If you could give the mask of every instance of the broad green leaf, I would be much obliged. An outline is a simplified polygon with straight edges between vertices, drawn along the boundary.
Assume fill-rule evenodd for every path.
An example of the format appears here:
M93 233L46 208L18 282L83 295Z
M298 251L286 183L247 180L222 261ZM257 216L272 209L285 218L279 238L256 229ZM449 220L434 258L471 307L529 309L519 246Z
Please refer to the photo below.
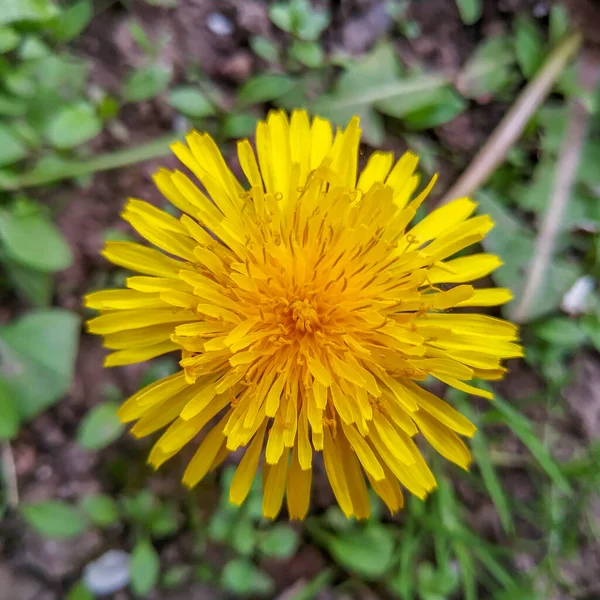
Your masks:
M95 600L94 595L88 589L83 582L79 581L72 586L69 590L64 600Z
M156 539L162 539L175 533L179 526L178 514L175 506L167 503L158 508L152 516L150 523L150 529L152 537Z
M69 247L61 233L39 208L34 205L30 210L19 211L15 210L0 209L0 239L9 258L30 268L46 272L54 272L62 270L70 266L72 262L72 254Z
M0 123L0 166L8 165L18 161L26 157L28 153L27 149L23 143L8 126Z
M0 27L0 54L13 50L18 44L20 40L20 36L13 28L9 27Z
M14 321L0 329L0 373L17 405L22 420L27 420L35 416L58 400L69 388L72 382L79 335L80 319L76 314L60 309L48 309L31 313Z
M538 437L534 431L530 422L525 416L518 412L503 399L495 394L494 408L502 415L507 426L521 441L530 451L541 467L552 480L556 486L566 493L571 493L571 487L547 448Z
M4 93L0 93L0 115L4 116L13 117L24 115L27 109L26 104L22 100Z
M549 22L549 35L551 43L555 43L563 37L569 31L569 15L566 6L560 3L555 3L550 7Z
M196 88L191 86L181 86L174 89L169 93L168 100L169 104L177 111L191 118L199 118L214 115L215 111L213 104L207 97Z
M102 494L97 494L83 498L81 502L81 506L94 524L100 526L108 526L118 523L120 518L117 504L110 496Z
M241 511L237 510L236 520L228 540L231 547L236 553L242 556L251 556L255 550L257 539L257 534L254 523L248 516Z
M468 401L465 394L456 390L452 390L450 399L464 415L478 427L478 431L469 443L474 459L480 470L486 488L494 504L503 527L507 534L514 532L514 524L510 505L502 484L490 459L489 448L486 437L478 422L478 418Z
M0 376L0 441L11 439L18 433L20 421L17 407L11 391L5 382Z
M483 0L456 0L456 2L462 21L465 25L472 25L478 21L481 18L483 6Z
M236 112L236 113L228 115L224 118L221 124L221 130L223 135L227 138L242 138L250 136L254 133L258 119L256 115Z
M42 58L49 55L51 52L50 48L38 37L33 34L25 36L18 50L19 57L23 60L29 61Z
M515 74L513 68L515 57L513 48L509 39L505 37L491 37L481 43L467 62L458 76L456 84L460 93L467 98L475 98L487 95L496 95L510 90L515 80Z
M160 570L160 561L155 549L147 540L139 540L132 551L130 564L131 578L131 589L138 597L145 598L153 590L158 581Z
M241 88L238 93L238 101L240 105L245 106L276 100L290 91L296 84L294 79L286 75L268 74L259 74L249 79Z
M258 56L267 62L274 63L278 63L279 59L279 48L276 43L262 36L252 36L249 40L249 44L253 52Z
M587 334L577 321L564 317L554 317L532 325L533 332L542 340L551 345L563 348L569 350L574 350L580 348L585 342L587 338Z
M93 5L91 0L80 0L61 12L48 26L49 33L58 41L64 42L72 40L81 34L88 25L93 16Z
M494 272L493 277L498 286L510 288L516 298L520 297L528 272L529 262L534 252L534 236L530 229L503 207L497 196L490 191L480 191L475 195L478 201L480 214L489 214L497 225L490 231L482 243L486 251L500 256L504 262L503 266ZM559 307L562 298L581 274L580 266L561 257L555 257L549 267L546 277L526 318L530 320L546 315ZM507 317L511 315L512 305L508 304L503 309Z
M62 149L66 149L73 148L96 137L102 130L102 121L98 116L93 106L86 102L78 102L78 103L62 107L49 122L45 132L47 139L55 148Z
M160 508L158 500L149 489L143 489L132 497L127 497L123 499L123 506L128 519L136 523L142 524L146 528L150 525L151 521L157 513Z
M51 0L3 0L0 11L0 25L22 21L46 21L53 17L59 12L55 2Z
M403 119L404 123L412 129L417 129L422 130L436 127L451 121L465 110L467 106L466 101L450 87L439 89L435 102L429 105L425 104L420 108L405 115Z
M338 564L347 569L368 580L377 579L385 574L392 565L395 546L394 537L389 529L377 523L372 523L359 530L345 531L336 536L328 536L327 545L330 553Z
M324 53L318 42L297 41L299 40L293 42L289 49L289 56L309 68L316 68L322 65L324 57Z
M123 94L124 99L129 102L135 102L148 100L156 96L165 90L170 82L172 77L172 73L170 69L157 65L149 65L131 73L125 83Z
M40 535L50 538L72 538L78 536L86 530L88 525L86 520L77 508L59 500L50 500L34 504L26 504L21 506L20 511L27 524L36 530Z
M291 557L295 553L299 543L298 534L288 526L283 524L276 524L269 529L263 532L258 545L260 551L267 556L281 559L285 559Z
M251 561L242 558L238 558L230 561L225 565L221 573L221 584L225 590L234 594L242 596L258 595L260 596L271 597L275 587L273 582L269 576L254 565Z
M515 50L517 62L525 78L530 79L536 72L543 62L546 54L544 40L541 32L535 21L531 17L521 14L516 17L514 22L515 32Z
M360 116L365 141L373 145L382 144L385 133L381 117L374 109L375 103L387 100L392 104L394 100L401 102L403 96L407 95L406 83L401 80L401 68L395 50L390 44L381 43L369 55L348 65L338 80L332 92L317 99L311 106L312 112L330 120L336 125L345 126L353 116ZM415 92L414 88L407 93ZM423 87L416 86L420 91Z
M89 450L97 450L105 447L115 441L121 434L125 427L117 415L117 411L119 407L118 403L108 401L96 406L88 412L80 424L77 433L77 443L83 448Z
M36 79L35 74L29 64L21 63L9 71L4 73L3 78L4 87L11 93L25 100L30 100L35 97L39 90L39 83Z
M269 16L271 20L276 26L285 31L292 33L301 39L308 41L313 41L317 39L328 25L331 17L327 11L315 7L307 0L293 0L284 3L282 2L272 4L269 9Z

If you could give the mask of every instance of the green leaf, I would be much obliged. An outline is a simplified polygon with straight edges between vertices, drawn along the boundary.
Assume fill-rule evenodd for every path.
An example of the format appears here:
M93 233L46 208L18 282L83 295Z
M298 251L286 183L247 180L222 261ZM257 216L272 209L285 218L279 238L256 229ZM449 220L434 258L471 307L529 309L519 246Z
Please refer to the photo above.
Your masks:
M64 502L56 500L50 500L34 504L27 504L20 506L21 513L28 525L35 529L38 533L44 537L53 538L72 538L78 536L86 530L88 525L86 520L78 509Z
M477 22L481 18L483 6L482 4L482 0L456 0L456 2L462 22L466 25L472 25Z
M493 277L498 286L510 288L516 298L520 297L528 271L529 261L534 252L534 236L530 229L512 215L502 204L498 196L489 191L478 191L476 197L480 206L480 214L489 214L497 225L490 231L482 243L486 251L500 256L505 264L493 273ZM540 317L552 312L559 307L562 298L581 274L580 266L560 257L555 257L549 267L547 275L525 319L530 320ZM504 313L510 318L512 307L510 303L503 308Z
M9 388L5 382L0 376L0 440L5 440L12 439L18 433L20 421L17 406Z
M242 556L251 556L256 546L257 537L257 533L253 522L249 516L238 510L233 528L228 540L233 550L238 554Z
M289 49L289 56L307 67L312 68L316 68L322 65L324 57L324 53L318 42L296 41L293 42Z
M90 22L93 16L93 6L91 0L80 0L61 12L47 27L49 32L57 41L64 42L73 40L83 32Z
M19 57L23 60L28 61L42 58L49 55L51 52L50 48L39 38L32 34L25 36L18 50Z
M43 308L49 305L52 298L52 291L54 287L54 281L51 273L48 273L27 267L8 257L5 251L0 253L0 263L6 269L6 273L18 292L24 299L32 304L37 308Z
M123 506L128 519L136 523L143 525L146 529L160 508L157 498L153 495L151 491L147 489L143 489L134 496L123 499Z
M221 126L222 135L227 138L242 138L250 136L254 133L258 119L256 115L245 113L235 113L226 116L223 120Z
M275 588L274 584L270 577L265 573L257 568L253 563L246 559L240 558L229 561L224 567L221 574L221 584L225 590L234 594L242 596L258 595L263 596L271 596Z
M72 254L68 245L60 232L37 206L32 205L31 210L24 211L0 209L0 239L4 245L9 258L30 268L46 272L56 272L66 268L72 264Z
M555 3L550 7L549 22L549 37L551 43L555 43L566 35L569 29L569 15L566 6L560 3Z
M456 86L460 93L467 98L475 98L488 95L496 95L509 90L515 81L515 74L513 68L515 57L513 48L509 39L505 37L490 37L480 44L457 77Z
M120 404L109 401L100 404L96 406L88 412L79 426L77 433L77 443L83 448L89 450L97 450L105 447L115 441L121 434L125 427L116 414Z
M93 594L88 589L83 582L79 581L72 586L66 596L64 600L94 600L95 598Z
M55 3L50 0L10 0L3 2L0 12L0 25L22 21L46 21L54 16L58 13L58 9Z
M26 157L28 153L27 149L20 139L16 136L10 128L0 122L0 166L2 166L16 162Z
M354 572L368 580L377 579L385 574L392 565L395 546L393 535L389 529L377 523L372 523L358 530L344 531L336 536L328 536L327 546L335 561L344 568Z
M548 344L570 350L575 350L582 346L587 340L587 335L578 322L565 317L554 317L535 324L532 327L533 332L542 340Z
M161 539L169 536L175 533L178 529L179 523L175 506L170 504L166 504L158 508L152 516L150 523L151 536L156 539Z
M287 3L275 3L270 6L269 11L269 16L271 20L277 27L295 35L304 40L309 41L314 41L319 37L325 28L329 25L331 18L327 11L313 7L308 0L292 0Z
M97 494L83 498L81 504L83 509L94 524L102 527L112 525L118 523L120 518L117 504L110 496L102 494Z
M412 112L415 124L419 126L419 117L423 123L427 115L419 115L419 111L425 107L434 107L447 100L440 92L448 86L447 78L436 75L427 75L415 74L403 75L396 51L390 44L382 43L365 57L350 64L340 77L333 91L316 100L311 107L313 112L331 120L337 125L344 125L355 115L360 116L365 142L376 146L382 143L385 135L382 119L375 109L395 118L404 118Z
M541 32L535 21L530 17L523 14L519 14L514 21L515 31L515 50L517 62L525 78L530 79L537 71L543 62L546 54L544 40Z
M289 558L294 555L299 545L299 541L297 533L287 525L277 524L265 531L259 541L258 547L261 552L267 556L275 558L284 559Z
M0 54L13 50L18 44L20 40L20 36L13 28L9 27L0 27Z
M237 98L240 105L245 106L275 100L289 92L295 85L294 79L286 75L268 74L260 74L250 78L239 90Z
M464 99L451 88L447 87L439 90L435 102L429 105L425 104L420 108L405 115L403 119L404 123L411 128L420 130L432 128L442 125L451 121L464 111L468 105Z
M258 56L267 62L274 63L279 63L279 48L276 43L262 36L252 36L249 40L249 44L253 52Z
M538 462L540 466L552 480L556 486L566 493L571 493L571 488L568 482L561 472L556 462L550 453L548 449L536 435L530 422L525 416L518 412L503 399L495 393L494 407L504 418L506 424L529 450Z
M45 132L47 139L55 148L62 149L66 149L73 148L96 137L102 130L102 122L96 113L95 108L86 102L78 102L78 103L62 107L49 122Z
M172 74L170 69L156 65L149 65L131 73L125 83L123 94L124 99L129 102L134 102L148 100L156 96L165 90L171 80Z
M8 325L0 328L0 373L17 405L22 420L28 420L53 404L68 390L72 382L79 335L80 319L76 314L60 309L49 309L31 313L12 322Z
M0 115L11 117L21 116L26 113L27 107L25 103L21 99L15 98L7 94L0 93Z
M139 540L132 551L130 566L131 576L131 588L135 595L144 598L153 590L158 581L160 570L160 560L153 546L146 540Z
M197 89L191 86L182 86L176 88L171 91L168 97L169 104L177 111L191 118L200 118L213 115L215 114L215 110L211 101Z

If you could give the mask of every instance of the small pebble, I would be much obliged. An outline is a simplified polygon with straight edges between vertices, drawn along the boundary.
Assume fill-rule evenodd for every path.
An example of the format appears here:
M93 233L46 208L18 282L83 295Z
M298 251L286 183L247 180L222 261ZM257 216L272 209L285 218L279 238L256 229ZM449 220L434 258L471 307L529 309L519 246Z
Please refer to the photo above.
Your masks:
M211 12L207 17L206 23L209 30L216 35L222 37L230 36L234 30L234 26L231 20L223 14L215 12Z
M110 595L127 586L130 580L130 558L128 553L120 550L110 550L94 561L90 562L84 569L83 574L83 581L88 590L98 597Z
M589 297L595 286L595 281L592 276L587 275L578 278L568 291L564 295L561 302L561 307L563 311L573 316L587 312L589 308Z

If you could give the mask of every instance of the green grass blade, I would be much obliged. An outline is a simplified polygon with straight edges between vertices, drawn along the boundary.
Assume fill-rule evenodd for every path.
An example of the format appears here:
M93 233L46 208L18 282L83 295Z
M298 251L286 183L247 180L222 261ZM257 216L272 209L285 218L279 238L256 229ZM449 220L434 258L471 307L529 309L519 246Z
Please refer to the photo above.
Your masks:
M478 467L479 467L484 484L495 506L504 530L509 535L513 533L515 528L509 501L504 491L502 484L490 459L490 455L488 443L484 433L479 427L478 419L468 402L467 402L465 393L452 393L451 398L462 413L474 423L478 427L478 431L471 440L470 445L473 456Z
M530 421L514 409L503 399L496 395L494 402L494 406L497 410L504 418L506 424L530 451L541 467L555 484L558 487L565 493L569 494L573 491L567 480L562 473L558 465L548 450L539 439L534 432Z

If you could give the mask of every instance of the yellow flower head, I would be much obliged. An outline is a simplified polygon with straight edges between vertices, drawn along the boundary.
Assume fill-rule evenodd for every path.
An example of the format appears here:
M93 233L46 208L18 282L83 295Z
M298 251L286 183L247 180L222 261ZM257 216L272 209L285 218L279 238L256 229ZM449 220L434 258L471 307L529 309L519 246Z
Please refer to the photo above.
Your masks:
M365 477L393 513L403 506L401 485L422 499L437 485L416 444L419 432L443 456L466 469L472 459L460 436L472 436L476 428L462 414L418 384L430 376L463 391L485 397L492 395L467 383L474 378L491 380L503 377L502 359L521 355L516 326L494 317L449 309L498 305L512 298L506 289L474 289L468 282L487 275L502 263L494 255L478 254L451 259L454 254L482 240L494 224L488 216L471 216L477 204L464 197L432 212L415 226L410 223L435 181L418 194L417 157L409 151L395 163L391 152L374 152L358 175L360 130L358 117L334 134L330 123L299 110L287 115L276 110L256 127L256 154L248 140L238 142L238 159L249 184L244 188L232 174L211 136L194 132L172 147L175 154L203 185L204 192L181 171L160 170L155 176L156 187L184 214L178 219L138 199L130 199L122 215L155 249L128 242L108 242L103 255L112 262L141 274L127 279L127 290L99 291L86 296L86 305L102 313L88 322L89 331L104 336L104 345L113 351L106 359L106 367L143 361L174 350L181 351L181 371L145 387L124 403L119 414L137 438L165 429L148 458L154 468L161 465L202 432L202 440L182 479L191 488L235 450L246 448L231 485L230 500L239 505L245 498L258 468L262 463L265 518L276 518L285 494L290 518L302 519L308 511L314 457L320 452L334 493L344 514L364 518L370 514Z

